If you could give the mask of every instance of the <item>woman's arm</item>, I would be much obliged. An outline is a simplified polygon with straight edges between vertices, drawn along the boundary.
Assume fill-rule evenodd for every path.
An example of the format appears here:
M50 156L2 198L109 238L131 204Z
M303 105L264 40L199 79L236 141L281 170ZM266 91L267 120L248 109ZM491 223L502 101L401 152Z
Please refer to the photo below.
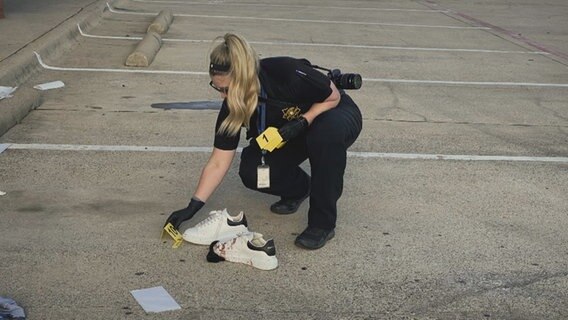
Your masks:
M225 150L214 148L214 149L209 160L203 169L198 185L197 189L187 208L175 211L168 217L164 226L166 228L170 224L177 230L179 230L180 225L185 221L192 218L204 205L204 203L220 184L229 168L236 152L235 150Z
M201 175L194 197L204 202L210 197L218 186L219 186L229 169L236 152L236 150L225 150L214 148L210 158L202 171Z
M310 125L316 117L322 113L335 107L338 105L341 97L339 92L337 88L331 80L330 83L330 88L332 89L332 93L322 102L313 104L307 112L302 115L307 120Z

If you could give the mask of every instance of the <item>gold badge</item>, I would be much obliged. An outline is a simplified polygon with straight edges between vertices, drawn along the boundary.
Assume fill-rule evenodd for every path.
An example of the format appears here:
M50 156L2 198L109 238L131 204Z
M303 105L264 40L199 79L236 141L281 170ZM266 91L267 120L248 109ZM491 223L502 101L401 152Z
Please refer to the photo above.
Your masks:
M288 121L293 120L299 118L301 114L301 110L299 107L295 106L287 108L286 108L282 110L283 114L283 119L288 120Z

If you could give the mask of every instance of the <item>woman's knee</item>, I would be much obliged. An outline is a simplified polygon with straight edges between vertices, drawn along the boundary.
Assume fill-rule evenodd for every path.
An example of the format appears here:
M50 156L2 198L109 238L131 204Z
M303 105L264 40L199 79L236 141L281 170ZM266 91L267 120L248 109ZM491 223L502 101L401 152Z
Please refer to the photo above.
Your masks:
M346 147L352 144L361 131L361 115L356 106L338 106L335 108L344 108L336 110L333 109L317 117L310 127L307 136L307 142L308 148L320 145L320 146L331 145L345 145Z
M322 121L318 123L314 121L313 126L309 128L309 131L306 138L306 142L308 149L319 146L341 143L344 139L343 135L341 130L338 130L338 124L333 121Z

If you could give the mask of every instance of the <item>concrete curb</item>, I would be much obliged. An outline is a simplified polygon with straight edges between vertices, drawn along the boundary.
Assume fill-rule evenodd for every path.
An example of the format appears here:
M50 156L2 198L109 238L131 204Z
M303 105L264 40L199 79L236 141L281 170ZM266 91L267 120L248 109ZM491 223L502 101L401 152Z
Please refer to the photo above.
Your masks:
M76 24L81 23L84 30L96 25L102 15L106 0L96 0L37 39L0 63L0 85L16 87L21 87L14 93L14 97L0 101L0 136L22 120L31 110L38 107L41 100L33 93L35 89L23 89L31 87L25 83L34 75L42 70L33 52L39 52L43 58L54 58L72 47L80 35Z
M138 44L134 50L127 58L125 64L126 66L135 67L147 67L151 64L162 45L162 41L160 35L154 32L148 32L144 37Z
M174 18L172 12L169 10L162 10L156 17L152 23L149 26L147 30L148 33L153 32L155 32L159 34L163 34L167 32Z
M2 134L10 128L18 123L32 110L41 105L42 99L41 92L30 87L19 87L12 98L0 100L0 130L5 130L4 132L0 131Z

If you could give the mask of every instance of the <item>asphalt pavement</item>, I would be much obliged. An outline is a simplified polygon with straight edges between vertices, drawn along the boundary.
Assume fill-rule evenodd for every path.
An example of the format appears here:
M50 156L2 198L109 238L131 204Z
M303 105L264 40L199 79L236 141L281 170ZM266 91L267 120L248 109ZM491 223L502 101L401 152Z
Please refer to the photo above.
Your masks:
M559 0L511 2L503 0L467 2L451 0L387 1L268 1L119 0L110 3L88 0L60 1L4 0L5 18L0 19L0 86L18 87L13 96L0 101L0 297L10 297L24 307L29 319L568 319L568 93L568 5ZM307 202L294 215L278 217L268 209L277 198L248 191L239 181L237 157L223 183L197 216L182 226L186 228L206 218L209 211L227 208L233 215L244 210L251 229L275 240L279 268L269 272L230 262L214 264L206 262L207 247L186 243L174 250L169 239L160 239L160 231L168 214L187 205L212 147L216 109L155 108L156 104L175 103L214 106L221 98L208 86L207 61L212 39L227 32L238 32L247 38L262 57L285 55L307 58L315 64L363 75L363 88L348 92L363 110L364 129L349 154L335 237L321 250L307 251L294 246L294 238L307 226ZM151 66L135 69L123 65L159 11L166 9L175 13L173 21ZM129 292L162 285L182 309L160 313L146 313ZM63 88L40 91L33 86L62 80Z

